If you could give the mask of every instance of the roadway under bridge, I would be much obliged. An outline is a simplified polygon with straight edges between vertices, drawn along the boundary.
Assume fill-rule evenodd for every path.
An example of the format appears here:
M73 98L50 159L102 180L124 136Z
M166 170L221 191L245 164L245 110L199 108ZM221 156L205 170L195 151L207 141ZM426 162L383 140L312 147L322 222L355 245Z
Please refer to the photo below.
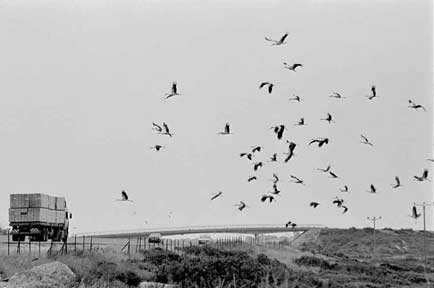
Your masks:
M222 233L245 234L257 235L266 234L292 232L304 232L308 230L326 228L322 225L310 224L301 224L294 227L285 227L285 225L279 224L260 224L256 225L225 225L203 226L192 226L178 227L158 228L140 229L130 230L106 231L86 233L77 234L77 236L92 236L100 238L117 238L140 237L146 237L153 233L158 233L162 236L187 235L188 234L211 234Z

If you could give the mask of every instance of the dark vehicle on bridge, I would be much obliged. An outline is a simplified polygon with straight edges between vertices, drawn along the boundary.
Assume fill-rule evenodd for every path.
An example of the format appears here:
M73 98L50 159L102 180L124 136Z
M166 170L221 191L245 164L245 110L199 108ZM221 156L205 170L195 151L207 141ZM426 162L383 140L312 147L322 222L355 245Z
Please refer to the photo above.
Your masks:
M148 241L148 243L161 243L162 241L161 234L159 233L151 233L147 239Z

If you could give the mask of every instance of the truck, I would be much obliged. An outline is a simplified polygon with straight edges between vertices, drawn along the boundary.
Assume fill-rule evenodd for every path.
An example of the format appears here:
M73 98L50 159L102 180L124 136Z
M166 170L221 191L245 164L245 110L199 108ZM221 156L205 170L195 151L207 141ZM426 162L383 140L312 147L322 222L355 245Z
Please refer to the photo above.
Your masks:
M10 194L9 224L12 229L10 233L12 236L12 241L25 241L26 237L29 237L29 241L40 241L44 242L50 239L53 241L61 241L66 242L68 237L69 221L73 215L68 211L65 198L38 193L28 193L26 194Z
M148 243L161 243L162 241L161 234L159 233L152 233L148 236L147 241L148 239Z

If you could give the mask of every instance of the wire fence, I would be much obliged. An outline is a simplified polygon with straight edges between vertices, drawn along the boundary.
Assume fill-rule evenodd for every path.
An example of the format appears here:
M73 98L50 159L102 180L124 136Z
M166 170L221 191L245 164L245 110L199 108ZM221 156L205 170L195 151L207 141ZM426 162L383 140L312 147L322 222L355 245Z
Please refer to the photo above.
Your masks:
M66 242L60 242L50 241L46 242L26 240L24 241L12 241L9 232L5 241L0 241L0 245L2 246L3 254L12 255L28 255L33 258L47 257L70 254L75 255L82 253L93 252L112 252L123 253L129 258L136 258L142 256L145 250L160 249L180 254L184 253L186 247L209 245L220 248L245 248L255 246L259 246L274 249L285 249L291 242L287 239L282 241L276 238L272 239L267 239L262 237L230 236L212 239L179 239L163 238L151 241L147 236L120 238L101 238L92 235L90 236L85 235L69 237Z

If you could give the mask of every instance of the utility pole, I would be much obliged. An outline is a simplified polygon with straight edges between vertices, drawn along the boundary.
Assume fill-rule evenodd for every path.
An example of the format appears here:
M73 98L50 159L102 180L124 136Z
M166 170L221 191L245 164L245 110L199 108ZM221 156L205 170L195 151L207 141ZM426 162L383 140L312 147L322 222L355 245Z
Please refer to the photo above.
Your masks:
M423 229L424 233L423 234L423 247L424 261L425 266L426 264L426 227L426 207L429 206L434 206L434 202L432 203L426 203L424 202L420 204L414 203L414 206L418 206L422 207L423 213Z
M371 217L373 218L367 217L367 219L373 222L374 231L373 232L373 255L375 255L376 247L376 221L380 220L383 218L381 216L377 217Z

